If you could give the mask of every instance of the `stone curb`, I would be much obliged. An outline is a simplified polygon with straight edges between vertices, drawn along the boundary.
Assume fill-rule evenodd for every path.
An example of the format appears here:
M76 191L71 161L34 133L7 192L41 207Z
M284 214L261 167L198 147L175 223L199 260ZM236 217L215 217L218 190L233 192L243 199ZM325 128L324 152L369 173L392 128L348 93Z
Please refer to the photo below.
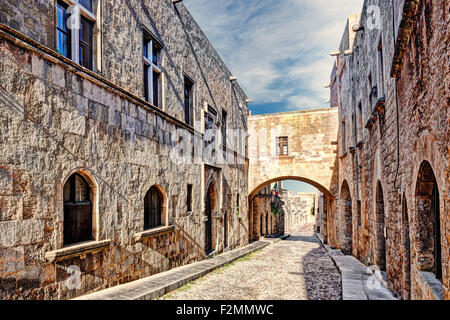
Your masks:
M380 277L372 268L368 267L352 256L344 255L339 249L332 249L329 245L325 244L321 235L316 233L317 238L319 239L321 244L326 250L328 254L340 272L341 276L342 300L397 300L386 287L384 281L380 281ZM370 288L368 285L370 280Z
M181 287L188 283L204 276L209 273L253 252L259 250L276 242L281 241L281 238L273 238L274 241L263 240L254 242L245 247L236 249L208 259L183 266L141 279L86 295L78 297L72 300L150 300L155 299Z

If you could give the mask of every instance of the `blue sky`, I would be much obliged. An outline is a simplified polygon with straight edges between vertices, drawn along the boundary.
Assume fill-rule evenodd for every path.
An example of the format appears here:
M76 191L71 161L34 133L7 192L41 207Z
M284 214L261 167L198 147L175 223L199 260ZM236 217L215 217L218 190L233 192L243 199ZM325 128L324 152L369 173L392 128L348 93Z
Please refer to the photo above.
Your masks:
M233 74L239 77L239 83L253 102L248 106L253 114L259 114L300 110L330 106L326 102L329 98L329 89L324 89L324 84L329 82L333 59L329 54L338 48L349 15L361 11L363 0L204 0L185 0L183 2L207 36ZM295 181L288 181L284 183L285 188L300 192L309 192L317 190L308 184Z
M232 72L239 77L239 82L249 97L255 101L249 106L253 114L257 114L289 111L330 106L326 102L329 98L329 90L324 88L324 84L328 83L333 61L329 53L338 48L346 22L347 16L361 11L363 0L260 0L256 1L242 0L185 0L184 3Z

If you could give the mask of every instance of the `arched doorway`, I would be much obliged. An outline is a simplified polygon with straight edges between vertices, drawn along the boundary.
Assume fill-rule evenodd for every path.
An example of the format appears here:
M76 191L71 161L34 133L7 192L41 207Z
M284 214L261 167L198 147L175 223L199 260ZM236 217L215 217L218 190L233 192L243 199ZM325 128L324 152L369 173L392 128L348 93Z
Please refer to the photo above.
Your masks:
M404 249L403 256L403 262L402 266L403 268L404 280L402 297L406 300L410 300L411 278L410 274L411 272L411 257L410 242L409 225L409 221L407 205L407 201L405 195L403 195L402 204L402 216L403 248Z
M205 213L206 217L205 226L205 250L206 254L212 253L213 249L213 213L215 209L216 203L216 191L215 184L212 180L208 187L205 200Z
M433 272L437 279L442 281L441 237L440 224L440 199L438 187L434 172L429 162L424 161L421 165L419 170L415 193L416 207L416 220L418 228L417 233L418 238L417 247L418 258L417 261L419 270Z
M353 243L353 234L352 211L352 201L349 186L345 179L341 187L340 197L342 214L341 214L343 223L342 230L343 230L342 237L342 252L347 255L352 255Z
M376 188L376 201L375 224L376 230L375 249L375 263L381 270L386 271L386 234L387 234L385 226L385 213L384 200L383 189L380 181L378 181Z

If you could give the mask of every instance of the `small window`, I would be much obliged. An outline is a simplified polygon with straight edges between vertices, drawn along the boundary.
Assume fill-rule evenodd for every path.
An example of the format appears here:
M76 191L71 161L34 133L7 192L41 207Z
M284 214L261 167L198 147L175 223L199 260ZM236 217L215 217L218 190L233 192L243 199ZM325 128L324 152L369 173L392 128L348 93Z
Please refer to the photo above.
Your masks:
M358 127L358 131L357 129L358 135L358 142L361 141L362 141L363 135L363 131L362 112L362 104L361 101L358 105L358 116L357 114L358 119L357 123Z
M159 108L161 103L160 99L161 81L160 56L161 46L151 37L147 34L144 34L143 47L144 73L144 93L146 101Z
M64 222L63 237L64 245L68 245L90 240L93 240L92 229L92 212L91 191L89 186L84 177L79 174L72 174L64 185L63 193L64 209Z
M284 156L288 155L288 137L278 137L277 140L277 155L280 156Z
M193 200L192 194L193 186L192 184L188 184L187 187L187 210L188 212L192 212L192 198Z
M193 83L189 78L185 77L184 82L184 101L185 121L186 123L192 126L193 122Z
M378 47L378 72L380 88L379 87L380 97L382 97L385 95L384 72L384 65L383 67L384 62L383 55L383 51L382 40L380 40Z
M67 10L67 6L64 2L58 1L57 6L57 32L56 36L57 48L58 52L68 58L71 58L71 32L67 26L68 15Z
M222 143L226 148L227 144L227 112L224 110L222 110L222 128L221 126L222 132Z
M341 128L341 138L342 150L342 154L345 154L347 152L346 149L346 125L345 121L342 121Z
M147 193L144 200L144 229L149 229L161 226L162 224L162 218L163 198L161 193L156 186L152 186Z

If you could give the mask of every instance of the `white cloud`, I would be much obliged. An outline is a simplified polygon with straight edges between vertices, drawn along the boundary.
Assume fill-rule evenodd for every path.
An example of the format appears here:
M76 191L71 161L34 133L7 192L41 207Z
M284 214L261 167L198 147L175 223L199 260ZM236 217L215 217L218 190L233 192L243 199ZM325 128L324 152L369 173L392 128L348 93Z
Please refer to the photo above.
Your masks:
M329 91L322 86L329 81L332 64L332 59L328 54L339 46L348 15L360 12L364 0L281 0L277 1L269 0L250 1L228 0L184 0L185 4L231 70L239 76L239 82L250 98L254 99L256 104L279 102L286 102L285 110L289 110L311 106L326 106L325 102L329 97Z

